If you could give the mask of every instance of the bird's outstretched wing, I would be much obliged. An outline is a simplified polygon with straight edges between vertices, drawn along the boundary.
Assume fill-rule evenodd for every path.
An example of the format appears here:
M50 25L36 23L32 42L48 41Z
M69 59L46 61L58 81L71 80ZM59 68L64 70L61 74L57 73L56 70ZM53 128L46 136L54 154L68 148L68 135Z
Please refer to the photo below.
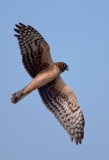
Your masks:
M65 129L69 133L71 140L75 139L76 144L81 143L84 136L84 117L76 99L76 98L72 90L65 84L61 78L60 76L53 81L42 87L38 89L40 95L42 100L46 106L54 115L60 123Z
M22 60L23 63L25 68L30 75L30 76L34 78L37 74L47 67L52 63L53 63L50 53L50 48L48 44L40 34L38 31L37 31L32 27L28 25L28 26L25 25L21 23L18 23L20 24L15 26L19 29L13 29L19 34L15 34L16 37L18 38L20 50L21 50Z

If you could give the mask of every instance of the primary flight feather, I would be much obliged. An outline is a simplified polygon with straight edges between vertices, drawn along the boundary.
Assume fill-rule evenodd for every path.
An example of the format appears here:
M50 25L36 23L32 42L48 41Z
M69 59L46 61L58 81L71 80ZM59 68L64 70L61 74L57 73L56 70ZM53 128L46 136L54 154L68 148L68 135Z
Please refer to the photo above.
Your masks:
M75 139L76 144L81 143L84 136L84 117L76 98L73 92L64 82L60 76L60 74L66 70L68 70L68 67L66 63L62 62L53 62L53 61L50 54L50 48L48 44L41 35L41 34L32 27L28 25L28 26L25 25L21 23L18 24L20 25L16 25L17 29L13 29L19 34L15 34L18 40L20 49L21 50L22 60L24 66L26 70L33 79L31 83L19 91L13 94L11 99L12 103L16 103L26 96L31 92L36 89L38 89L41 98L46 107L51 111L70 136L71 140Z

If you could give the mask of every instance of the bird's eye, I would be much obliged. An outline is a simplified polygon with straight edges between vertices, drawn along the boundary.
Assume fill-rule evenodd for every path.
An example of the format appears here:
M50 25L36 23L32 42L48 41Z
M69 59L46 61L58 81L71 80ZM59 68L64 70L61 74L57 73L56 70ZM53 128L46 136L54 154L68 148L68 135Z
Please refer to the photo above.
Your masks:
M63 63L63 68L64 70L68 70L68 68L67 64Z
M64 68L68 67L67 66L64 62Z
M63 67L65 70L67 67L67 66L64 62Z

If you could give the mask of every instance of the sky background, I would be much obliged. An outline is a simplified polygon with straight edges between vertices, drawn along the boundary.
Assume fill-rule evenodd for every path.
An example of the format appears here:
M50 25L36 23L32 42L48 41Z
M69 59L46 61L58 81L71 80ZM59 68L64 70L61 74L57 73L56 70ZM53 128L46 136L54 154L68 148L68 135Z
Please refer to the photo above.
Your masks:
M109 0L75 0L77 1L69 0L54 0L56 1L48 0L30 0L32 1L24 0L21 1L13 0L8 1L4 0L0 0L0 56L1 54L0 63L0 131L0 160L47 160L68 160L72 159L79 160L109 160ZM17 40L14 36L14 28L17 22L21 22L27 25L30 25L37 29L49 44L50 46L52 58L55 62L60 61L66 62L69 67L69 72L65 72L61 75L64 80L74 91L83 112L85 119L85 135L81 145L76 146L76 144L71 142L68 134L49 111L46 108L42 102L37 91L33 92L17 104L16 105L12 104L10 100L13 93L21 89L31 81L31 78L23 67L19 48Z

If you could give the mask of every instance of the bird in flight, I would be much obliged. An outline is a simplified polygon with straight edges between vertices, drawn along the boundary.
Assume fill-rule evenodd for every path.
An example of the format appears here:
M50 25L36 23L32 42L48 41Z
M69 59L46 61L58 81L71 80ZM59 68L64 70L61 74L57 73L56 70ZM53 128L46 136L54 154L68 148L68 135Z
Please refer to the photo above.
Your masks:
M48 109L53 113L56 118L68 133L70 136L71 141L75 140L76 144L81 143L84 136L84 125L85 123L83 114L72 89L68 86L65 83L62 79L60 75L60 74L66 70L68 70L68 66L66 63L62 62L53 62L53 61L50 54L50 48L48 44L44 39L39 32L32 27L28 25L27 26L21 23L18 24L20 25L16 25L17 29L13 29L18 33L13 36L16 36L18 40L20 49L21 50L22 60L24 67L29 74L33 79L28 85L19 91L13 94L11 99L12 103L16 103L20 101L23 98L36 89L38 89L38 91L43 102Z

